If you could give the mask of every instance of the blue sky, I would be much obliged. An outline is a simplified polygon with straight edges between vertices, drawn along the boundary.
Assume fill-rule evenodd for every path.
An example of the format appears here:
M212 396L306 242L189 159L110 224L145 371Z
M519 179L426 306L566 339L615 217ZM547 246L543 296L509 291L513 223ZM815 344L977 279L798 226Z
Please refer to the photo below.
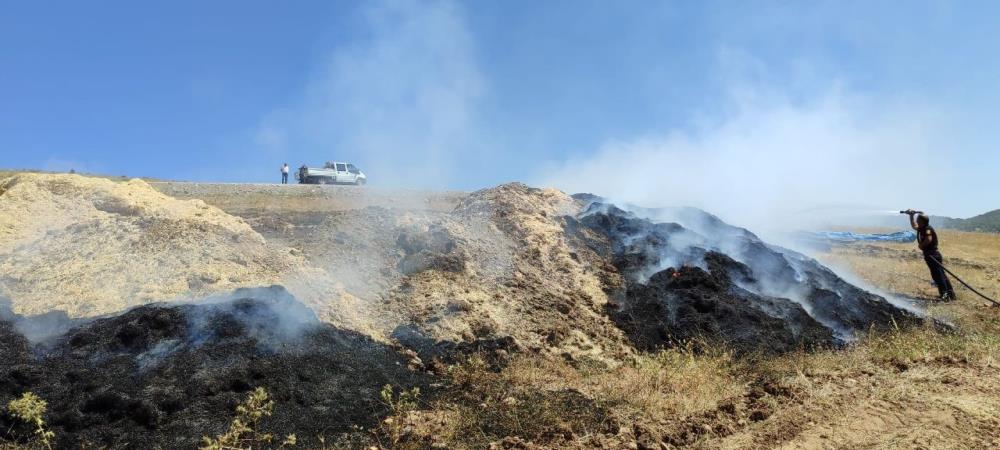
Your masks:
M1000 4L993 2L763 2L544 1L463 2L402 0L357 2L306 1L120 2L3 2L0 6L0 167L85 171L190 180L271 182L281 162L316 164L328 159L349 160L363 167L375 185L473 189L513 180L593 192L647 204L691 204L733 215L748 207L762 216L815 207L916 207L963 217L999 207L996 105L1000 103Z

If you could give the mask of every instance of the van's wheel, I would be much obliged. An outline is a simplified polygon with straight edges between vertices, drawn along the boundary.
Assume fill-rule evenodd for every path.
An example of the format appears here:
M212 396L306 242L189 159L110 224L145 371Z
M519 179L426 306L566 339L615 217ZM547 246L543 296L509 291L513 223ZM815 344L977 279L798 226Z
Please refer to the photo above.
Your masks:
M357 179L354 184L357 186L361 186L365 185L366 181L363 179Z

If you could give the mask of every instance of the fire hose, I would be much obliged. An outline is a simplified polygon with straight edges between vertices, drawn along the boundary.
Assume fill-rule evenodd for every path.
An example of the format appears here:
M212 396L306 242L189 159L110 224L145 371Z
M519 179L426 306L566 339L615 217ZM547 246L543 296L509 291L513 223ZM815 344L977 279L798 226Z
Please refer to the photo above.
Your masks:
M942 262L933 257L928 258L939 266L939 267L952 276L967 288L996 306L1000 306L1000 302L997 301L983 294L974 288L948 269ZM921 211L917 211L910 209L906 210L900 211L900 214L909 214L912 222L913 219L913 214L925 214Z
M1000 306L1000 302L997 301L983 294L971 286L963 280L958 276L952 272L939 261L933 257L928 258L966 287L981 297L992 303L997 306Z

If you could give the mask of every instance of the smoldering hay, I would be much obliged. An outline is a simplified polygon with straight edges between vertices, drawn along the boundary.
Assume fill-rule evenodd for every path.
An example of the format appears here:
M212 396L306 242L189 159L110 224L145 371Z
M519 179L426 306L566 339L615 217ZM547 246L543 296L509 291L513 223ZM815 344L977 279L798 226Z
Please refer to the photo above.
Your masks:
M33 345L18 332L36 319L12 314L8 304L0 303L0 358L5 362L0 372L0 400L3 404L29 390L48 401L47 426L55 432L55 447L148 448L184 449L197 448L202 436L215 436L225 432L236 405L255 387L264 387L277 405L260 432L283 430L300 435L300 444L320 447L317 436L328 436L328 444L337 446L336 436L372 427L390 410L379 398L379 390L387 384L406 389L417 387L430 394L428 374L407 369L408 358L400 352L359 333L319 322L313 313L279 287L240 289L229 295L210 298L198 304L178 305L148 304L113 317L76 321L64 335ZM8 433L0 438L30 439L34 428L0 413L0 425Z
M320 431L320 421L334 421L328 433L350 433L354 426L371 426L387 412L376 405L378 384L428 387L443 366L470 352L489 353L499 365L511 353L526 352L578 361L619 364L632 354L700 339L747 353L842 345L860 331L919 323L921 318L847 282L811 258L766 243L753 234L699 210L622 208L591 195L575 195L513 183L469 193L450 211L416 213L385 208L365 208L363 214L331 213L328 219L303 216L312 226L297 227L295 215L276 214L254 228L245 220L196 201L181 201L159 194L140 181L118 184L68 176L18 176L0 183L0 210L17 216L1 223L0 276L13 307L0 312L0 338L7 366L0 368L0 403L31 389L51 400L54 422L69 446L84 441L110 445L147 438L166 448L186 447L200 435L221 431L234 404L250 387L265 386L274 391L279 416L270 424L278 429ZM204 295L246 285L267 285L284 279L292 267L296 284L311 282L304 274L335 278L345 272L381 278L361 287L362 278L341 285L361 305L372 324L339 323L334 312L347 306L339 297L296 298L280 287L239 291L223 298ZM296 237L328 248L295 256L270 241L294 242ZM298 270L337 263L361 264L358 271ZM178 291L195 300L193 304L148 304L177 297ZM35 278L24 266L49 275ZM318 285L338 281L316 278Z
M11 298L14 312L31 315L62 309L74 318L114 313L145 303L176 298L194 298L239 287L290 281L322 319L337 321L348 297L366 313L349 324L386 342L404 328L433 341L460 341L511 336L527 351L615 359L637 347L650 348L699 336L734 345L758 342L764 348L783 351L794 345L824 345L849 340L859 330L918 319L878 296L855 287L809 257L765 243L750 231L729 225L705 212L688 208L648 209L632 206L622 209L590 194L573 197L552 189L537 189L514 183L470 193L449 212L419 213L372 207L347 215L366 222L354 228L342 221L332 228L285 226L261 234L243 219L197 200L178 200L160 193L138 179L123 183L74 175L20 174L0 182L0 294ZM687 286L703 305L732 305L735 322L726 325L721 317L681 315L694 322L676 321L685 296L675 294L676 282L698 271L707 273L717 286ZM288 243L302 237L281 235L286 229L321 233L307 238L308 245L330 241L336 260L311 259L269 241ZM638 346L634 326L623 323L625 315L634 321L665 324L657 332L666 338ZM369 260L378 255L359 280L335 280L348 273L335 267ZM343 286L340 297L307 288L309 283ZM785 330L773 339L752 339L756 329ZM353 231L363 233L364 245L345 245ZM370 316L379 326L359 323ZM786 342L771 349L770 340Z
M798 348L835 345L854 339L856 334L869 328L885 329L894 324L914 324L922 320L919 316L849 283L813 259L794 251L765 243L750 231L727 224L715 216L693 208L668 208L650 209L634 207L628 212L593 195L577 195L587 204L579 218L582 224L599 233L607 239L601 251L609 254L625 279L612 314L638 347L650 349L689 339L702 338L719 340L741 351L786 351Z

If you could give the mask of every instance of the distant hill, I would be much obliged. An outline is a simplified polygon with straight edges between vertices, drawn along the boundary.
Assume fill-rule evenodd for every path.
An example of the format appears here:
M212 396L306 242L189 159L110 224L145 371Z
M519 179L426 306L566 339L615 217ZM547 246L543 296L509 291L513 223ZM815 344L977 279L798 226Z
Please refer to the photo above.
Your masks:
M860 213L855 215L842 215L830 217L820 217L812 224L801 227L809 230L840 229L837 227L858 228L882 228L900 230L906 230L910 228L907 216L900 214L872 214ZM931 223L935 228L977 232L1000 233L1000 208L986 213L965 219L931 215Z
M932 217L932 223L938 223L941 228L955 229L965 231L993 232L1000 233L1000 208L989 212L966 219L962 219L943 217Z

